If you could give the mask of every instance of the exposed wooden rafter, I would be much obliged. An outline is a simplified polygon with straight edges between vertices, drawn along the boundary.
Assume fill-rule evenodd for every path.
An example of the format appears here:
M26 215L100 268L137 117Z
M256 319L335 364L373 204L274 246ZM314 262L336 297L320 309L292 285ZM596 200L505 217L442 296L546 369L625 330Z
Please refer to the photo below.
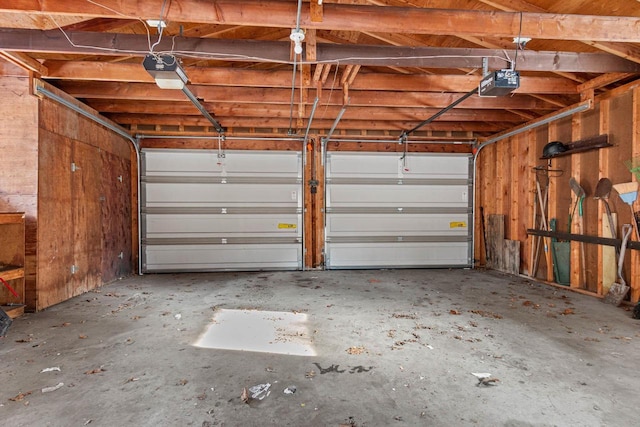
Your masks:
M411 66L437 68L478 68L482 66L482 58L488 58L490 69L501 69L510 64L503 50L491 49L447 48L412 48L388 46L317 44L317 61L370 66ZM19 30L0 28L0 49L27 52L51 52L90 55L125 55L144 56L148 51L148 37L136 35L82 32L67 33L71 43L58 31ZM212 59L220 58L230 61L273 62L290 63L290 42L180 38L176 37L171 39L164 38L158 45L156 51L177 51ZM601 53L547 52L524 51L519 56L518 68L522 71L559 71L603 73L612 72L640 72L640 65L612 55Z
M321 22L312 22L309 3L304 3L301 18L301 26L308 28L324 29L347 28L353 31L448 35L469 35L499 37L512 37L520 33L524 36L554 40L572 40L640 43L640 33L636 30L640 25L640 17L627 17L529 12L498 12L479 10L459 10L369 6L329 3L323 5L323 18ZM200 23L294 28L298 5L292 1L262 0L216 0L215 5L197 0L182 0L179 7L169 8L166 15L168 21ZM0 0L0 11L11 13L87 15L88 16L121 19L123 14L136 18L157 19L160 2L134 2L127 4L124 10L119 0L101 0L101 6L88 2L36 2L29 0Z

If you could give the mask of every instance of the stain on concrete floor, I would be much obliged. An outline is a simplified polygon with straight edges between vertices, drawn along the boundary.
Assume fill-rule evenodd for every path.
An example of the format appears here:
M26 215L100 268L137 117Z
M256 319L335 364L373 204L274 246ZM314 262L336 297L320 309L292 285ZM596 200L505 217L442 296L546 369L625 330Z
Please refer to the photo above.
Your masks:
M617 426L637 424L637 362L640 354L640 324L626 309L605 305L597 299L510 276L475 270L364 270L338 271L176 274L148 275L125 279L38 313L17 318L0 344L0 417L5 425L74 426L155 426L164 425L225 426ZM193 346L219 310L256 310L304 314L315 356L296 356L259 352L200 348ZM267 397L242 402L243 389L270 384ZM473 373L491 375L487 383Z

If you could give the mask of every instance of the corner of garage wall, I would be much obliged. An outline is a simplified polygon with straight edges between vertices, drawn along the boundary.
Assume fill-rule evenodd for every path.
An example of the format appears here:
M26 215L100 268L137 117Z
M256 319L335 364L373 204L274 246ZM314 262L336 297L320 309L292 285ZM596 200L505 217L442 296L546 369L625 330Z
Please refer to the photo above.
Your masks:
M540 257L532 257L533 236L527 233L527 229L535 229L534 212L540 215L540 205L536 203L536 166L549 167L547 219L555 219L558 231L580 234L577 210L569 223L569 219L576 198L568 181L573 177L585 191L582 234L603 237L603 220L607 222L603 204L593 197L598 181L606 176L615 184L637 180L625 165L625 161L640 157L640 88L636 82L596 97L594 108L525 132L487 147L479 157L476 187L476 207L482 207L486 218L493 214L500 214L505 216L505 239L520 241L520 274L531 275L534 259L538 259L536 279L554 283L553 258L542 248ZM569 266L570 282L567 287L596 296L604 295L615 276L615 261L607 257L607 246L571 241ZM567 143L586 139L606 133L612 146L551 159L550 167L546 160L540 159L545 143L557 140ZM631 286L631 302L637 302L640 297L640 250L628 250L624 269L627 283ZM612 211L618 216L618 231L623 224L632 222L629 206L622 201L616 192L612 190L609 200ZM480 218L476 218L475 250L481 266L486 262ZM543 239L542 246L550 252L551 239ZM636 200L633 211L640 212L640 203Z

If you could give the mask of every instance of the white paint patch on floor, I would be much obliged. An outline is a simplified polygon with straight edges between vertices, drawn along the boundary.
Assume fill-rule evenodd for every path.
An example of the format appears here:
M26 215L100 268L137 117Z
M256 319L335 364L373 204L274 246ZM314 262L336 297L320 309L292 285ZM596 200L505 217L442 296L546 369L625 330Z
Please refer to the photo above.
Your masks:
M313 348L306 323L308 314L301 313L246 310L237 310L221 309L216 313L212 322L194 345L197 347L218 349L273 353L303 356L315 356L316 354Z

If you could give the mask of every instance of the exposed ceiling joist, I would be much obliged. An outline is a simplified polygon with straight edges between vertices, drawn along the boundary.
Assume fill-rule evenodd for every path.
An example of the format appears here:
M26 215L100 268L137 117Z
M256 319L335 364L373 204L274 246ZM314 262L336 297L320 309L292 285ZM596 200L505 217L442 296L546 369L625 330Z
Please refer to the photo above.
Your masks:
M405 33L441 35L467 35L501 37L513 37L520 34L527 37L557 40L608 41L640 43L640 17L627 17L529 12L496 12L492 11L388 7L327 3L323 7L322 21L312 21L309 3L304 3L301 16L301 26L307 28L325 29L348 28L352 31ZM182 0L177 7L169 7L166 14L167 21L212 24L243 25L262 27L279 27L294 28L296 23L297 2L270 0L218 0L212 3L199 0ZM53 15L61 14L121 19L124 15L133 18L156 19L162 2L131 2L124 5L118 0L101 0L102 7L91 2L65 1L0 0L0 11L7 12Z
M108 117L121 124L143 126L157 125L170 126L211 126L210 122L206 118L199 116L180 117L174 116L166 116L127 114L122 115L114 114ZM497 124L482 122L433 122L420 130L463 132L471 131L478 132L494 132L499 131L501 127ZM267 119L261 118L252 118L232 116L228 117L218 117L225 127L251 127L288 128L289 119L273 117ZM341 129L361 130L366 123L369 130L393 130L400 131L414 125L414 121L391 121L349 120L340 120ZM334 119L314 119L313 129L329 129L334 123Z
M440 48L427 47L417 48L390 46L317 44L317 62L338 62L345 65L422 67L437 68L482 68L482 59L487 57L491 70L509 67L511 59L504 50L492 49ZM149 52L148 37L138 35L83 32L66 33L71 42L59 31L19 30L2 28L0 32L0 49L27 52L52 52L68 54L97 55L125 55L142 56ZM180 56L250 62L290 62L290 42L184 38L177 37L170 39L162 39L155 51L173 51ZM517 66L520 71L558 71L599 73L620 72L640 72L640 64L603 53L545 52L524 51L519 54Z
M344 105L349 105L335 130L340 135L397 135L399 130L407 129L451 104L466 92L473 96L447 112L422 133L435 136L462 134L474 139L504 131L594 95L605 97L640 75L640 14L635 1L607 0L606 5L586 0L556 2L537 0L327 0L321 4L310 0L302 1L301 26L305 33L300 78L296 76L292 101L291 75L292 63L291 29L296 27L297 0L97 0L0 0L0 73L16 73L12 63L37 75L130 127L160 134L169 132L206 133L214 130L179 91L160 90L141 65L142 57L150 51L178 56L189 78L189 88L209 113L233 132L280 135L288 132L290 115L296 119L295 128L306 128L314 99L319 98L312 128L333 126ZM487 98L472 94L483 74L484 57L490 70L514 66L520 73L520 85L510 96ZM166 25L161 35L142 20L159 17L162 9ZM522 23L522 35L534 39L517 52L513 38L519 34Z
M460 92L467 91L479 84L480 76L466 75L398 75L379 73L357 73L361 69L357 66L347 66L340 80L341 84L348 83L351 90L381 90L385 91L402 90L425 92ZM153 78L137 63L107 63L92 61L45 61L47 72L42 75L50 79L73 80L154 83ZM243 87L290 87L291 73L287 71L268 71L224 68L184 67L191 84L202 85ZM577 94L576 84L566 79L550 77L534 77L522 76L520 89L514 92L557 94ZM315 70L310 88L315 87L320 80L324 67L321 63Z
M612 43L604 41L593 41L596 39L582 40L584 43L614 55L619 56L634 62L640 62L640 48L627 43ZM549 12L544 9L523 0L478 0L499 10L511 12L516 12L520 11L524 12L543 13Z
M32 58L26 54L20 52L4 51L0 51L0 57L28 71L30 71L40 75L45 75L48 73L48 69L38 61Z
M90 99L86 102L93 108L108 114L112 113L155 114L181 116L200 116L199 111L187 102L160 103L148 101L116 101L96 99ZM343 118L354 120L393 120L406 121L420 115L432 115L438 112L439 108L388 108L371 106L373 107L349 107L345 112ZM275 104L267 105L215 103L207 103L203 105L217 117L250 117L259 118L267 115L280 118L288 118L289 114L288 106ZM439 121L450 121L521 122L518 112L511 112L504 110L454 109L442 117ZM340 110L340 106L332 105L323 108L321 117L335 117ZM537 117L537 115L529 114L529 118Z
M119 83L105 82L98 86L89 82L63 82L58 85L62 90L77 98L116 99L172 101L185 101L181 92L164 90L150 84L134 83ZM459 93L441 93L384 91L352 90L350 106L426 107L443 108L459 98ZM280 104L289 105L291 92L286 89L258 88L237 88L214 86L201 86L193 85L189 87L197 97L205 102L272 104ZM553 104L530 97L515 96L511 97L481 98L474 96L462 103L459 108L544 110L553 108ZM342 105L338 96L333 96L325 89L319 105Z

